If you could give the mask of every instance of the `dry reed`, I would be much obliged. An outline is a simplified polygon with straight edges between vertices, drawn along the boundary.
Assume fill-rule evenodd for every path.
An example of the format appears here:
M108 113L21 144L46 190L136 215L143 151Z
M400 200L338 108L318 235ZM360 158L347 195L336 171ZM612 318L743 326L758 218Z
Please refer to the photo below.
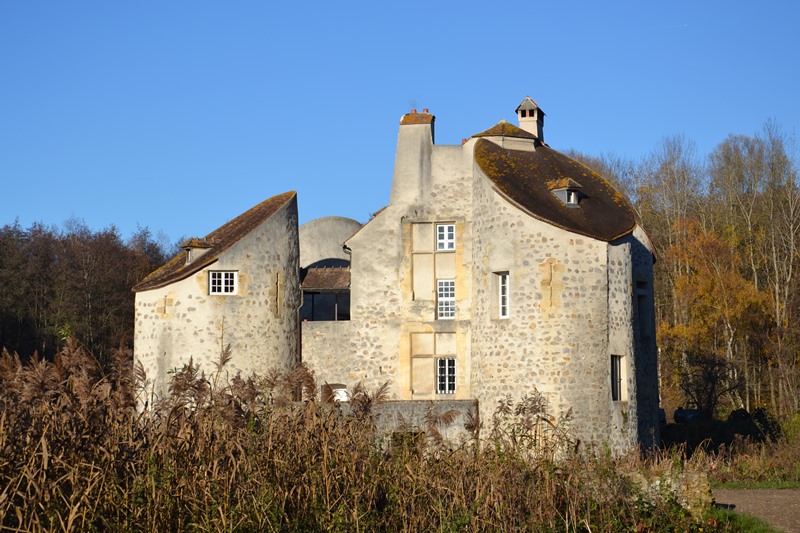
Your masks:
M36 359L24 366L16 356L4 352L0 358L0 524L5 531L577 531L660 530L695 527L673 498L649 499L624 471L647 471L647 463L636 456L621 459L580 449L570 437L568 420L556 421L547 414L544 399L535 393L518 402L502 399L487 429L473 412L465 428L481 438L478 444L451 449L434 428L453 421L450 413L429 416L427 437L387 447L377 433L371 408L386 397L386 388L372 393L359 386L353 390L349 415L336 406L317 402L313 377L302 365L287 375L227 379L223 372L230 351L223 351L215 373L208 377L191 362L173 376L169 396L140 412L136 407L137 392L130 352L118 350L112 371L106 375L83 349L70 340L52 362Z

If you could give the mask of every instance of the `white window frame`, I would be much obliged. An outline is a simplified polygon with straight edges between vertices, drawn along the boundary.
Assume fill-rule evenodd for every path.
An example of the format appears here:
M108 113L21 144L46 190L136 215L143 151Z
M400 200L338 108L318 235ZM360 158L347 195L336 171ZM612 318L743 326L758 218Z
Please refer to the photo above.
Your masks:
M209 283L208 287L209 291L209 295L219 295L226 296L238 294L238 271L209 271Z
M498 318L503 319L509 318L510 314L510 279L509 272L496 272L497 280L498 310Z
M455 394L456 390L456 359L453 357L441 357L436 359L436 394Z
M455 319L455 279L437 279L437 319Z
M455 251L455 224L436 224L436 251L439 252Z

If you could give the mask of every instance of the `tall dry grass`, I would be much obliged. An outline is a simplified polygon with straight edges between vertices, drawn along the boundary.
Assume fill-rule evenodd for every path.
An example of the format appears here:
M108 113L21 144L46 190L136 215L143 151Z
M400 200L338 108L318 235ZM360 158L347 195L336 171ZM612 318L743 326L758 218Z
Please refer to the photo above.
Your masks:
M677 494L650 483L680 461L645 461L637 454L622 458L580 449L571 438L567 421L555 421L547 414L545 401L535 393L518 402L503 400L486 428L475 416L468 421L468 430L482 434L481 444L452 449L436 435L435 425L448 422L445 416L431 421L426 436L388 443L377 434L372 406L382 400L385 389L371 393L360 387L353 391L350 412L316 401L313 377L303 366L286 375L224 379L222 370L230 354L222 352L217 372L207 377L192 362L174 374L169 396L139 413L130 353L118 351L111 373L102 375L95 361L74 342L68 342L53 362L38 360L24 366L17 357L4 352L0 358L0 524L5 531L549 531L690 530L703 521L683 510Z

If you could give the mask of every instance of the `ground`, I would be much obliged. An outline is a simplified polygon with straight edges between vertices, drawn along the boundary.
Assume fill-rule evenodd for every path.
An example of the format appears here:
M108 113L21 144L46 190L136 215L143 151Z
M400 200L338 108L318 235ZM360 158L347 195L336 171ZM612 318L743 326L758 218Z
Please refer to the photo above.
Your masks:
M763 489L751 490L713 489L713 495L716 503L720 505L735 505L734 510L750 514L768 522L772 526L788 533L800 533L800 489Z

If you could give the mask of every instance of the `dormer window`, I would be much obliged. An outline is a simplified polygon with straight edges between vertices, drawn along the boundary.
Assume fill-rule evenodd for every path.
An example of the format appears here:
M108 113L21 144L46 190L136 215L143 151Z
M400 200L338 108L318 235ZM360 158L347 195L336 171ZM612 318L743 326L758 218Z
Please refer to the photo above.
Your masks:
M207 239L194 238L190 238L181 245L181 247L186 253L186 264L188 265L209 251L213 244L213 242Z
M566 205L570 207L578 207L581 199L586 196L580 193L581 184L570 178L566 178L558 180L552 181L547 184L552 193Z

